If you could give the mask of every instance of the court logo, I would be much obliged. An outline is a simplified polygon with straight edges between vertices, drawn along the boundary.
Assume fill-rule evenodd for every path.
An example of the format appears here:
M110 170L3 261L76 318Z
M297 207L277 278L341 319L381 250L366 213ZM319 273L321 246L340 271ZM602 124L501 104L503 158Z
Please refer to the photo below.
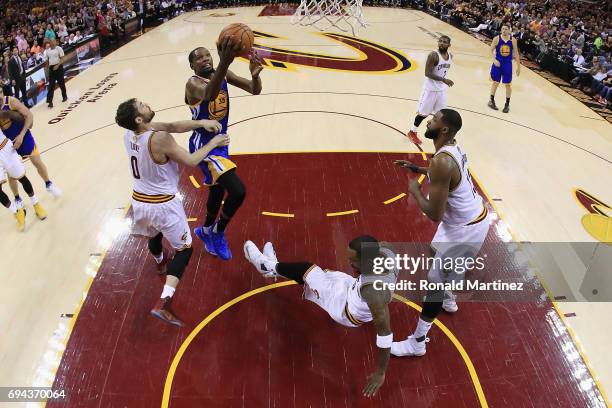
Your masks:
M346 35L331 33L314 33L326 39L339 43L357 53L357 57L343 57L331 55L305 52L282 48L272 47L255 43L253 47L261 57L265 67L293 71L297 71L299 67L304 67L320 69L371 74L393 74L411 71L417 67L408 58L399 52L379 44ZM287 39L277 36L255 31L255 38L278 39Z
M575 196L580 205L586 209L588 214L583 215L581 222L586 231L595 239L608 244L612 244L612 207L581 189L574 189Z
M207 17L227 17L236 15L236 13L230 12L223 13L215 12L207 15L209 16Z
M208 106L210 117L210 119L216 120L220 120L224 118L227 114L228 108L228 100L227 93L223 90L221 90L214 101L210 102Z

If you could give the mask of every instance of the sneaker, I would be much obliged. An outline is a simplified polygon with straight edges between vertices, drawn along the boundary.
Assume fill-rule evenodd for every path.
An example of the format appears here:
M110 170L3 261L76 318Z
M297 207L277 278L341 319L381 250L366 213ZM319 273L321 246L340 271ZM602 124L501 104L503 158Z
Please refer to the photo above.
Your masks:
M49 102L48 105L49 108L53 108L53 103L51 102Z
M252 241L249 240L245 242L243 247L245 258L254 265L257 270L263 277L267 278L279 276L275 270L275 268L277 261L270 259L260 251L257 247Z
M217 256L217 253L215 252L212 240L212 237L210 233L206 233L204 227L198 227L194 229L194 234L203 242L205 250L209 253L214 256Z
M401 357L408 356L422 356L426 354L426 343L429 342L429 338L425 338L425 340L419 343L411 334L406 340L399 342L393 342L391 346L391 354L395 356Z
M22 199L20 198L16 198L15 200L15 204L18 210L19 209L24 209L24 204Z
M65 97L62 99L62 102L66 102L68 99L69 98Z
M25 230L25 223L26 213L25 209L21 208L19 208L15 214L15 217L17 221L19 231L22 232Z
M50 183L46 188L47 192L50 194L56 199L60 197L62 193L62 191L52 183Z
M442 307L445 312L450 313L454 313L458 311L458 306L456 302L456 296L449 291L445 291Z
M422 143L422 142L418 137L416 132L411 130L407 133L407 136L411 141L417 145L421 145Z
M509 105L506 104L503 109L502 112L504 113L508 113L509 111Z
M275 262L278 262L277 257L275 251L271 242L266 242L263 248L263 252L264 256L271 260Z
M217 256L223 260L229 260L232 258L232 254L226 239L225 238L225 232L214 232L214 228L210 231L211 242L212 240L212 245Z
M495 101L494 100L490 100L488 104L488 108L489 107L494 110L498 110L498 106L497 108Z
M175 316L170 307L171 297L167 297L158 299L157 303L150 313L154 316L168 323L181 327L185 325Z
M37 216L40 220L43 220L47 218L47 214L46 212L38 202L37 204L33 205L35 212Z

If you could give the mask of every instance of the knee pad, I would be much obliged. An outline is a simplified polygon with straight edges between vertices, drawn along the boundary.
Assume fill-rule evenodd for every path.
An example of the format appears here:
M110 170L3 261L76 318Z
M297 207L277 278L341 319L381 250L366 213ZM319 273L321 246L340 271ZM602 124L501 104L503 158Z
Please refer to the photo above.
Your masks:
M180 251L177 251L175 255L168 266L167 271L167 275L171 275L175 277L180 280L183 274L185 269L188 264L194 250L190 247Z
M162 242L163 234L160 232L159 234L152 238L148 240L148 246L149 250L152 254L157 255L161 254L163 250Z

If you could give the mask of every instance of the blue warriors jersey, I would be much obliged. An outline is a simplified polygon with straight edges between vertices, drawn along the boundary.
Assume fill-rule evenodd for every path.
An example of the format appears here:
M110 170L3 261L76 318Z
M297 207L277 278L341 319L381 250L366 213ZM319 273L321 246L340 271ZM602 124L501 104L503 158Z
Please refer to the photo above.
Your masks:
M502 66L512 63L513 47L512 36L508 41L504 41L500 34L498 43L496 47L496 58Z
M29 129L26 131L21 145L17 150L18 154L23 157L27 157L38 154L35 141ZM24 123L16 122L8 118L0 121L0 127L5 135L12 141L16 138L23 129ZM14 102L16 99L6 95L2 101L2 111L16 111L13 107Z
M221 124L222 128L220 134L227 134L229 115L229 97L227 80L223 79L220 91L214 101L201 101L194 105L190 105L193 120L216 120ZM190 152L197 150L209 142L216 134L209 132L203 128L195 129L189 141ZM208 156L218 156L228 158L228 146L220 146L212 150Z

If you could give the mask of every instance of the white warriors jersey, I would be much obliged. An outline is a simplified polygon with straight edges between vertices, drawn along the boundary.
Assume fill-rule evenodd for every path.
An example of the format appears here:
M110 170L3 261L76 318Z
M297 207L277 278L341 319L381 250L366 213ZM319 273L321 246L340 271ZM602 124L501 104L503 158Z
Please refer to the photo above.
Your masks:
M172 196L178 192L179 170L178 165L175 161L156 162L152 155L150 143L152 134L155 132L150 130L137 136L133 131L128 131L124 138L125 145L130 162L131 171L133 176L133 188L135 192L150 196L161 196L159 195Z
M449 52L447 61L442 56L439 51L435 51L438 55L438 63L434 68L433 73L439 77L446 78L447 73L450 68L452 61L452 56ZM424 85L424 89L431 91L445 91L448 87L445 83L431 79L426 75Z
M449 192L445 211L442 220L445 223L449 225L467 225L478 219L483 212L484 206L482 197L476 192L468 167L468 163L467 156L456 142L442 146L434 155L434 157L443 154L449 155L456 163L460 171L461 179L458 185Z
M360 275L348 291L346 307L345 311L347 316L351 322L357 325L374 320L367 302L362 299L361 292L361 287L372 284L376 281L388 284L395 284L397 280L399 271L394 268L381 274ZM395 259L395 254L388 248L380 247L380 254L388 258Z

